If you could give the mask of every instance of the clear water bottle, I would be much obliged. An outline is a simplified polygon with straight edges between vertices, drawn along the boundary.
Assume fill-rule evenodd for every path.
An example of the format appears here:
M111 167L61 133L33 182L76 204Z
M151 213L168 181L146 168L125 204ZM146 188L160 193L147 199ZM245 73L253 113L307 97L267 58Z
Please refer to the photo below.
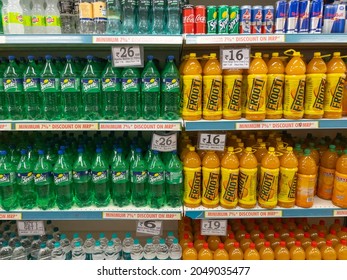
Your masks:
M71 246L72 250L74 248L76 243L78 242L82 245L80 246L83 246L84 242L82 238L80 237L78 233L74 233L73 235L73 239L71 241Z
M170 233L169 231L165 240L165 242L170 249L171 244L172 245L175 238L174 234L171 230Z
M72 260L85 260L86 256L85 250L84 249L80 242L76 242L74 248L72 250Z
M166 30L166 34L181 34L181 18L180 1L178 0L167 0L167 19Z
M37 260L38 256L38 253L40 249L40 246L42 242L39 237L40 236L34 236L34 239L31 244L31 248L30 259L35 260Z
M169 249L167 245L165 243L165 239L161 238L163 239L160 239L160 242L156 252L158 253L156 255L158 260L165 260L169 259Z
M27 256L27 259L30 259L31 249L31 244L32 240L27 236L23 236L20 240L21 243L24 248L25 248Z
M45 18L46 32L48 34L61 34L61 26L60 13L58 7L58 0L46 0Z
M104 252L105 258L107 260L117 260L117 253L115 249L114 244L112 240L111 240L107 242L107 245Z
M137 23L136 14L136 10L137 0L122 0L122 9L123 7L122 14L122 33L127 35L132 34L136 34L137 32L137 26L136 21Z
M137 21L138 27L138 34L150 34L151 32L151 21L152 23L151 14L151 0L139 0L138 13L138 17Z
M132 247L130 255L132 261L133 260L142 260L143 258L143 248L141 244L140 244L138 239L134 239L134 243Z
M35 34L45 34L46 32L45 12L44 7L44 0L36 0L32 2L32 6L33 5L31 12L32 12L31 22L32 24L32 33Z
M55 242L54 247L54 248L51 253L51 259L54 260L64 260L66 259L66 255L64 250L60 243L61 242Z
M47 239L46 245L50 250L54 249L54 245L56 241L53 237L53 235L49 234L48 237L48 241Z
M98 239L100 243L102 249L105 250L108 244L108 240L109 241L105 235L106 234L102 232L100 233L99 234L99 239Z
M83 34L92 34L94 31L93 9L92 1L90 0L81 0L79 4L79 21L80 33Z
M147 239L147 242L143 248L143 258L146 260L154 260L156 257L156 249L154 245L153 244L152 238L148 238L150 239Z
M47 243L41 243L40 246L40 250L38 251L38 255L37 260L51 260L51 256L52 250L45 244Z
M122 255L122 242L121 240L116 233L113 233L111 237L111 241L113 241L116 253L116 259L121 259Z
M152 241L155 249L157 251L158 248L160 243L161 237L162 236L156 235L152 237Z
M21 0L20 3L23 10L23 17L24 33L27 34L31 34L32 32L32 8L31 10L32 1L30 0Z
M93 11L94 31L93 33L96 34L105 34L106 32L107 19L106 10L106 0L97 0L92 3L93 7Z
M54 227L53 230L53 239L57 241L61 240L60 239L61 233L58 227Z
M23 10L20 4L20 0L8 0L7 11L7 19L8 21L7 26L8 34L24 34L24 33Z
M108 0L106 1L107 9L107 19L106 34L120 34L122 29L121 16L122 18L122 10L121 1L119 0Z
M19 241L20 244L20 240L18 236L13 232L12 232L9 237L8 244L9 242L9 246L10 246L14 249L16 245Z
M72 34L76 33L76 21L74 13L74 1L72 0L60 0L59 3L59 8L61 20L61 27L62 33L68 34Z
M155 34L164 34L164 27L166 23L165 4L165 0L153 0L152 3L152 15L153 17L152 32L150 33Z
M100 241L98 239L95 243L95 244L92 254L92 260L104 260L105 258L104 251L101 247Z
M182 256L182 248L180 244L179 245L178 240L176 237L173 241L172 245L169 248L169 256L171 260L180 260Z
M72 256L71 245L70 240L67 238L66 234L61 234L60 239L60 244L63 249L65 253L65 259L67 260L71 260Z
M12 256L13 250L11 246L9 246L7 241L5 241L2 243L2 247L0 249L0 260L10 260Z
M13 250L11 258L11 260L27 260L26 250L25 249L21 244L20 242L17 242L14 249Z
M86 255L86 260L92 260L92 255L95 245L95 240L92 235L91 233L88 233L86 237L86 239L83 245Z
M132 247L134 243L134 239L132 237L130 232L127 232L124 239L123 238L122 244L123 252L123 256L124 260L130 260L131 258L130 256Z

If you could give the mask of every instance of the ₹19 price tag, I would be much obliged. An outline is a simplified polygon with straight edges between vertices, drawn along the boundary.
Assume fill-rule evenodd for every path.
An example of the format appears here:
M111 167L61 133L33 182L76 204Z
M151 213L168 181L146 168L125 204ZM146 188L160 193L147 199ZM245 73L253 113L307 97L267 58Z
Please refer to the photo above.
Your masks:
M212 235L225 236L227 232L227 220L202 220L201 223L201 235Z
M141 233L153 235L161 235L162 231L162 221L146 220L144 221L140 220L142 221L138 221L137 228L137 233Z
M220 53L220 58L222 69L247 69L249 68L250 60L250 48L221 48Z
M226 142L226 134L220 134L204 133L200 133L199 136L199 149L202 150L209 150L220 151L224 151Z
M21 236L30 236L41 235L45 235L45 229L43 221L17 221L18 235Z
M153 133L152 137L151 148L153 150L164 152L176 151L177 149L177 133L171 133L167 134L163 133L164 134L159 134Z
M114 67L126 67L130 66L137 67L143 67L144 65L144 61L143 57L144 55L143 46L135 45L122 45L120 46L113 46L112 48L113 64Z

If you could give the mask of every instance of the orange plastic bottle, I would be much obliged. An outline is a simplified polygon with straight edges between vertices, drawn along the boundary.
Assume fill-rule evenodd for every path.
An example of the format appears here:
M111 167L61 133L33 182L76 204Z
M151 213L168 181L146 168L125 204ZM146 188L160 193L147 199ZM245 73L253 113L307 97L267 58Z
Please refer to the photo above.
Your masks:
M262 58L262 54L260 52L256 52L254 58L251 62L248 71L247 84L248 82L247 96L246 113L245 117L249 120L261 120L265 119L266 115L266 103L267 77L268 69L266 64Z
M254 242L256 246L256 249L259 251L261 247L265 244L266 240L263 233L260 233L258 238L256 238Z
M258 165L258 178L260 178L261 170L261 161L264 156L268 153L268 151L266 147L266 143L260 143L255 146L256 150L254 154L257 159Z
M310 237L312 240L316 240L317 236L318 238L318 233L319 233L317 224L312 224L309 230L307 231L310 233Z
M220 161L218 155L213 151L207 151L202 161L203 186L202 187L202 206L209 208L216 208L219 204L219 193L220 171Z
M344 154L339 157L336 163L336 168L334 181L334 185L332 195L332 203L337 206L343 208L347 208L347 183L346 185L347 179L347 150L344 150Z
M289 232L290 232L288 228L288 225L287 224L283 224L282 228L277 232L281 235L280 236L281 240L285 241L289 236Z
M186 147L183 148L180 154L180 158L183 163L184 161L184 160L189 151L190 147L194 147L192 145L188 143L186 146Z
M224 245L223 243L219 243L218 248L214 251L213 258L215 260L229 260L229 255L227 251L225 250Z
M304 114L304 118L313 119L319 119L323 117L324 111L323 112L325 90L326 84L326 76L327 68L326 64L322 58L320 52L314 52L314 57L310 61L307 66L306 75L305 102L304 107L305 107Z
M244 237L242 238L241 239L239 243L240 243L240 247L245 253L245 251L249 246L251 242L252 244L252 241L249 233L246 233Z
M329 240L327 240L326 243L320 249L322 257L322 260L335 260L337 259L337 255L335 250L332 245L332 242Z
M281 241L280 236L278 232L275 232L273 237L272 237L268 239L270 243L271 248L274 250L275 250L275 248L279 245Z
M279 246L276 247L274 251L275 256L275 260L290 260L290 255L289 251L286 246L286 242L285 241L281 241L279 245Z
M289 236L286 238L285 243L286 241L286 245L287 247L289 251L291 247L295 245L295 241L296 241L294 232L290 231L292 232L289 232Z
M204 243L202 248L198 251L198 260L213 260L213 254L211 250L209 249L208 244L209 243Z
M246 229L245 231L245 227L242 223L237 231L235 231L235 238L239 243L243 237L244 238L247 233Z
M207 244L205 240L205 237L201 235L200 235L197 237L199 238L194 241L194 246L198 253L200 252L200 249L202 249L204 244L206 243Z
M330 225L329 230L332 230L333 229L337 232L341 230L342 228L341 224L341 220L339 219L335 219L333 224Z
M242 84L243 76L242 78L243 69L224 69L223 72L223 118L230 120L241 119L241 109Z
M228 237L224 242L224 247L226 251L227 249L228 253L230 249L234 246L235 242L237 242L235 238L233 233L229 233Z
M184 173L184 205L188 207L197 207L201 205L201 194L202 182L201 165L201 161L199 155L195 151L195 147L189 147L189 151L185 157L183 162L184 168L183 167Z
M282 61L279 57L279 53L276 52L272 53L272 58L268 61L267 65L268 69L267 82L267 87L266 110L266 119L278 119L282 118L283 110L282 102L283 98L284 90L284 73L285 69L284 65Z
M301 244L304 250L306 250L306 248L307 248L311 245L311 241L312 241L310 237L310 233L309 232L305 232L304 235L304 236L301 240Z
M284 104L284 118L289 119L301 119L304 114L304 96L305 92L306 72L306 63L302 60L300 52L297 52L293 50L289 50L293 52L293 56L286 66L285 71L285 81Z
M326 243L325 234L324 232L320 232L319 231L318 236L315 240L317 242L317 246L320 250Z
M207 238L207 242L209 246L210 250L214 251L218 249L219 243L221 243L221 240L219 236L212 235Z
M238 205L243 208L252 208L256 206L256 199L257 177L257 169L258 163L256 158L254 155L251 147L247 147L243 155L240 160L239 186L238 197L239 198Z
M346 239L347 241L347 227L342 227L341 231L337 232L337 235L339 239Z
M191 241L192 243L192 239L190 239L188 234L184 234L184 235L183 239L180 239L179 244L181 245L182 249L183 250L188 247L188 245Z
M183 250L182 257L183 260L197 260L198 256L198 254L192 242L189 242L187 247Z
M275 259L275 255L273 250L270 245L270 242L268 241L266 241L262 247L259 250L260 259L263 260L273 260Z
M248 69L244 69L243 71L242 78L242 83L241 100L241 117L243 117L243 119L246 115L247 99L248 85Z
M325 220L319 220L318 228L318 232L324 232L322 233L327 234L328 232L328 228L326 224Z
M331 60L327 64L327 83L325 92L324 103L324 118L328 118L332 119L341 118L342 116L342 100L344 85L346 77L346 66L340 56L340 52L334 52Z
M191 53L188 59L185 63L182 70L182 82L183 86L182 91L183 96L182 113L182 118L185 120L200 120L202 115L202 87L203 83L202 78L202 68L199 62L196 58L196 53Z
M317 242L316 241L312 241L310 246L307 248L306 248L305 252L306 260L321 260L322 258L321 252L317 246Z
M338 244L340 240L337 236L336 230L332 229L331 229L329 233L326 236L326 240L330 240L332 242L332 246L334 247Z
M228 151L223 157L221 161L221 180L220 201L220 205L227 209L231 209L236 207L238 203L238 188L239 166L239 160L234 151L234 147L228 147Z
M335 147L336 149L335 145L329 145L329 149L323 153L320 162L320 164L318 182L318 189L317 193L318 197L322 198L323 199L331 199L334 182L336 163L339 157L337 153Z
M337 256L337 260L347 260L347 241L346 239L342 239L339 244L337 244L334 248L336 252Z
M259 226L257 225L255 225L253 229L250 232L250 236L252 241L255 242L255 241L259 236L261 232L260 233Z
M221 66L217 58L216 53L211 53L209 59L206 63L203 68L203 118L207 120L220 120L222 117L222 86L223 82L222 71Z
M305 148L304 155L299 158L298 171L298 178L296 196L296 200L295 204L300 207L309 208L313 206L314 200L315 185L316 181L317 173L317 167L315 161L311 155L311 151Z
M295 238L298 240L301 240L304 236L304 232L305 234L303 227L302 223L301 225L300 223L294 231Z
M305 251L301 245L301 243L300 241L296 241L294 246L291 247L289 252L290 254L290 259L293 260L305 260L306 256L305 255Z
M266 230L262 232L264 232L265 239L268 240L274 237L275 232L274 227L271 223Z
M260 260L260 256L259 253L255 247L255 245L254 243L250 243L248 248L244 251L244 260Z
M235 242L233 247L229 250L229 259L232 260L243 260L243 255L244 255L242 250L240 248L239 242Z
M187 226L184 226L183 230L179 233L179 237L180 239L184 238L185 235L188 235L189 240L191 240L192 242L193 238L193 234L191 230L191 227Z

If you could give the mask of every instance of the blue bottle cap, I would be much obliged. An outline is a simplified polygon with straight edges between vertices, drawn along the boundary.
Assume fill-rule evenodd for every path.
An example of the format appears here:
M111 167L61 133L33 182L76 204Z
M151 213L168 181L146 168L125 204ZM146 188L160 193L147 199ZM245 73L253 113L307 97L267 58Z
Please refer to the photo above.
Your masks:
M160 240L160 244L165 244L165 239L161 238Z
M172 154L175 154L176 156L177 152L175 149L173 152L172 150Z
M45 58L47 60L51 60L52 59L52 55L46 55Z
M117 153L122 153L123 151L123 149L122 148L118 148L116 149Z
M34 56L33 55L29 55L28 58L28 60L34 60Z
M142 149L140 148L136 148L135 152L138 153L142 153Z
M84 152L84 148L78 148L77 151L79 153L83 153Z
M138 239L134 239L134 245L138 245L139 244L139 240Z
M95 246L100 246L100 241L97 240L95 243Z
M44 155L44 150L38 150L38 154L40 155Z
M55 242L54 245L55 248L59 248L60 246L60 242Z
M3 241L2 246L3 247L8 246L8 242L7 241Z
M109 54L107 57L108 60L111 60L112 58L111 54L110 56Z
M147 244L152 244L153 242L152 238L148 238L147 240Z
M173 244L178 244L178 240L179 239L175 238L174 237Z
M99 236L99 238L105 238L105 233L100 233Z
M174 236L174 233L170 231L169 233L168 231L168 236L171 236L169 237Z
M159 151L155 150L151 151L154 152L152 153L156 155L159 154Z
M27 154L27 150L26 149L22 149L21 151L21 155L26 155Z
M118 238L118 237L117 233L113 233L111 237L113 239Z
M41 243L40 246L40 248L43 248L41 249L46 248L46 243Z
M102 153L102 148L97 148L96 151L96 153L99 153L97 154Z
M72 55L66 55L66 59L68 60L72 60Z
M93 56L92 55L88 55L87 58L87 60L93 60Z
M15 56L11 55L7 58L11 61L15 60Z
M115 244L114 243L111 239L109 242L108 240L108 246L111 247Z
M154 56L152 55L148 55L147 58L149 60L153 60L154 58Z
M128 231L125 235L125 238L130 238L131 237L131 233L129 232Z
M169 55L168 58L168 60L172 61L173 59L174 61L174 56L173 55Z
M92 238L92 234L90 233L89 232L86 236L87 240L88 239Z
M60 238L61 240L66 239L66 234L61 234Z
M80 247L81 245L79 241L77 242L75 242L75 247Z
M0 155L4 156L2 155L7 155L7 151L3 150L0 151Z
M58 153L58 155L63 155L64 153L64 151L63 150L59 150Z

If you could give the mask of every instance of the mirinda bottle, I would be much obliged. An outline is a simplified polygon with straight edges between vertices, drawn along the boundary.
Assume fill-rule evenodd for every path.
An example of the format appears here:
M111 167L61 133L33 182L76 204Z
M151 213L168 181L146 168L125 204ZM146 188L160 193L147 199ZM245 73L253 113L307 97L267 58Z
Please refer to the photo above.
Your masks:
M202 248L198 251L198 255L197 259L200 260L213 260L213 252L209 249L208 244L209 243L204 243Z
M244 251L244 260L260 260L260 256L259 253L255 247L255 245L254 243L250 243L248 248Z
M209 59L203 68L203 118L207 120L220 120L222 117L222 88L223 82L222 71L219 60L218 62L216 53L211 53Z
M261 247L259 251L260 259L263 260L273 260L275 259L275 255L273 250L270 245L270 242L268 241L266 241L262 247Z
M257 169L258 163L256 158L253 153L252 147L247 147L243 156L241 157L240 162L239 184L238 199L239 197L238 205L243 208L254 208L256 205L256 198L257 178L257 174L258 170Z
M277 156L274 147L270 147L268 153L262 158L261 165L261 174L259 183L258 198L258 203L260 207L265 208L273 208L277 206L278 181L280 164L280 161Z
M234 151L234 147L228 147L228 151L223 157L221 161L221 181L220 200L220 204L223 208L230 209L235 208L238 203L238 188L239 166L239 160Z
M223 112L222 110L223 119L233 120L241 118L241 107L242 87L243 79L242 75L243 71L242 69L224 69L223 72Z
M328 118L332 119L341 118L342 116L342 100L345 80L346 78L346 66L344 62L340 56L340 52L334 52L331 60L327 64L327 83L325 92L324 103L324 118Z
M195 151L195 147L189 147L189 151L185 157L183 162L184 168L183 167L184 173L184 205L188 207L197 207L201 205L201 194L202 182L201 165L201 161L199 155Z
M293 56L286 66L285 71L285 81L284 104L284 118L289 119L301 119L304 114L304 96L305 92L306 72L306 63L302 60L300 52L297 52L293 50L290 50L284 53L293 52Z
M265 119L266 115L266 104L267 78L268 69L266 64L262 58L262 53L257 52L254 57L250 64L248 71L247 84L248 82L247 97L246 111L245 117L249 120L261 120Z
M314 56L307 65L306 74L305 102L304 107L304 118L313 119L318 119L323 117L324 111L323 112L325 90L326 84L326 73L327 69L326 64L323 59L320 52L314 52Z
M267 82L267 87L266 110L266 119L278 119L282 118L283 110L283 105L282 105L284 90L284 73L285 69L284 65L282 61L279 57L279 53L277 52L272 53L272 58L268 61L267 65L268 69Z
M295 204L300 207L307 208L312 207L314 202L314 197L315 187L317 175L317 167L315 161L312 157L310 149L304 149L304 155L299 158L298 169L298 177L296 195L296 199Z
M278 206L286 208L290 208L294 206L295 202L297 183L298 160L294 153L292 147L287 147L286 151L280 160L280 178L279 183L278 202Z
M202 187L202 206L209 208L216 208L219 204L219 193L220 171L220 161L218 155L213 151L207 151L202 161L203 184Z
M191 53L187 61L186 61L182 70L182 80L183 85L182 92L183 96L182 113L182 118L185 120L200 120L202 115L202 83L202 69L200 64L196 57L196 53Z
M186 248L183 250L182 257L183 260L197 260L198 258L198 254L192 242L189 242L187 248Z
M321 260L322 258L321 253L319 249L318 247L317 249L317 243L316 241L312 241L310 246L307 248L306 248L305 252L306 260Z
M331 199L334 184L335 170L337 161L339 157L336 151L336 149L335 145L329 145L329 149L323 153L320 162L319 174L318 181L318 185L317 196L323 199L327 199L327 200Z
M332 195L332 203L337 206L343 208L347 208L347 150L344 150L344 154L339 157L336 163L336 168L334 181L334 185Z
M223 243L219 243L218 247L219 248L215 250L213 255L213 259L216 260L229 260L229 256L228 252L224 249L224 245Z
M229 250L229 260L243 260L243 254L244 256L243 252L240 247L239 242L235 242L233 247Z

